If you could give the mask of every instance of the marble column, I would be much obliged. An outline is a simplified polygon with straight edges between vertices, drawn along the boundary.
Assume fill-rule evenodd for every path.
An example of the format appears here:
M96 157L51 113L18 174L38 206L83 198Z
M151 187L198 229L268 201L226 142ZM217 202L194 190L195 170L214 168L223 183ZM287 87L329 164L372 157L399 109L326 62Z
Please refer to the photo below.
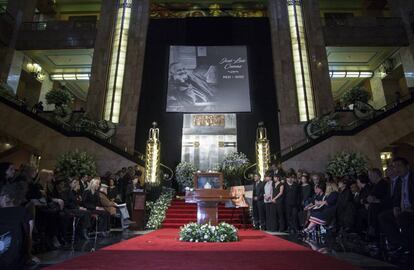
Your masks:
M116 1L110 0L102 0L99 20L94 50L91 73L90 84L87 96L86 109L88 116L95 120L99 120L103 118L103 110L105 99L111 54L112 38L113 29L117 10L116 9Z
M370 79L369 82L372 94L372 104L374 108L379 109L383 107L387 104L387 100L385 95L384 88L382 83L382 79L378 73L376 73L373 78Z
M401 50L401 57L403 64L405 75L407 80L407 84L409 87L413 87L414 81L414 77L413 73L414 71L411 64L414 60L414 21L414 1L410 0L388 0L388 2L392 15L396 17L401 17L406 31L409 42L408 50Z
M117 134L115 139L115 143L120 146L128 152L133 153L135 145L135 138L139 104L140 99L142 78L145 52L146 38L149 20L149 0L134 0L132 5L131 22L129 31L127 55L121 103L121 111L119 124L117 130Z
M322 115L333 110L334 108L334 102L329 74L329 68L324 37L323 28L320 17L321 17L320 13L319 0L308 0L303 2L303 7L307 41L309 55L310 59L309 60L313 85L315 105L317 115Z
M6 82L9 75L10 70L12 66L15 50L16 41L18 37L18 35L22 22L31 22L35 13L36 6L37 4L37 0L15 0L7 2L7 10L11 15L14 18L13 33L9 46L0 46L0 81Z
M274 82L275 80L279 112L279 126L280 144L282 149L296 142L304 137L303 128L299 121L299 115L295 81L293 58L288 17L287 4L287 0L268 0L268 16L270 25L274 68Z

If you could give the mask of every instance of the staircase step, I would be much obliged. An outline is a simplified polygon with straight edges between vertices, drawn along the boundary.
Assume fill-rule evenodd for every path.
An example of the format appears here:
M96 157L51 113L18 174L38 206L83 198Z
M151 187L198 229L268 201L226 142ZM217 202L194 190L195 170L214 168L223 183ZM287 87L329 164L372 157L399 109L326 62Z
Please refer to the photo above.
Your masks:
M191 204L187 203L183 200L172 200L171 204L166 213L166 217L162 225L163 228L179 228L186 224L192 222L196 222L197 218L197 204ZM244 209L226 208L224 204L220 203L218 207L218 216L219 222L226 222L235 226L238 228L243 228L242 220L243 210ZM245 225L250 228L252 225Z
M175 223L186 224L191 222L195 222L198 220L195 218L166 218L164 221L164 223ZM229 219L220 219L219 217L219 222L234 223L241 223L242 220L238 219L239 218Z
M197 214L196 212L194 213L189 214L177 213L167 213L166 218L183 218L192 217L196 218ZM218 216L219 220L221 218L227 218L229 219L233 217L234 219L243 215L239 214L233 214L235 215L229 214L219 213Z

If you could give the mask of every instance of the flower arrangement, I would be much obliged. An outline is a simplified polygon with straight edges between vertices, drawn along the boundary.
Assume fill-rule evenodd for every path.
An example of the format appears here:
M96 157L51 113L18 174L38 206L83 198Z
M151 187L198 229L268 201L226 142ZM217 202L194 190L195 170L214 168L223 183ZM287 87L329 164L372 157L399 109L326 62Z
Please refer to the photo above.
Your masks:
M369 93L365 88L361 87L354 87L344 94L341 98L342 103L346 106L353 104L354 104L358 101L362 102L367 103L368 101L371 97Z
M368 163L365 157L358 153L352 153L342 152L335 155L328 163L326 170L329 173L334 177L341 177L348 176L355 177L360 174L367 172L368 168Z
M73 97L71 93L67 90L66 89L56 88L58 89L53 89L47 93L45 97L48 104L54 104L57 106L67 105L73 102Z
M177 165L175 172L176 178L176 179L181 188L184 189L187 187L193 187L193 180L194 174L197 170L195 166L191 163L186 162L182 162Z
M223 173L224 180L224 184L228 187L236 185L241 185L241 179L243 179L243 175L246 168L247 169L250 163L248 159L244 153L239 153L235 152L227 155L219 165L219 171Z
M208 224L203 224L203 225L195 223L190 223L183 226L180 231L179 236L180 236L179 240L185 242L234 242L239 240L238 235L238 231L234 226L224 222L223 222L215 226Z
M55 170L61 175L65 177L80 177L84 175L95 176L97 173L96 168L96 164L94 158L85 152L80 152L77 150L65 153L58 158Z
M147 201L146 204L147 211L149 211L149 217L148 221L146 225L146 229L159 229L161 226L165 218L166 212L176 192L172 189L165 189L161 194L159 198L154 202Z

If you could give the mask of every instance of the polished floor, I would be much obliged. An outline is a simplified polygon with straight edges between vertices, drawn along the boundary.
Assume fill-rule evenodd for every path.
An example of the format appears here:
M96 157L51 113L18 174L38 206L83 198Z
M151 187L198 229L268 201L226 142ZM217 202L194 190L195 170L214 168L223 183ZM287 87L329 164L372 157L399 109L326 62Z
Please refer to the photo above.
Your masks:
M268 233L285 239L302 245L319 252L350 263L360 268L370 270L380 270L384 269L391 270L405 270L411 269L414 261L413 258L390 258L370 247L366 242L362 241L359 237L351 235L344 237L340 237L337 235L331 235L321 238L311 238L303 239L294 234L282 233ZM63 247L53 251L37 254L36 255L41 261L40 265L30 268L35 270L40 269L44 269L49 266L57 264L78 256L87 254L99 249L148 233L152 231L133 231L127 230L123 231L117 230L113 230L110 236L105 238L97 238L96 246L93 239L88 241L77 241L73 246L69 243Z

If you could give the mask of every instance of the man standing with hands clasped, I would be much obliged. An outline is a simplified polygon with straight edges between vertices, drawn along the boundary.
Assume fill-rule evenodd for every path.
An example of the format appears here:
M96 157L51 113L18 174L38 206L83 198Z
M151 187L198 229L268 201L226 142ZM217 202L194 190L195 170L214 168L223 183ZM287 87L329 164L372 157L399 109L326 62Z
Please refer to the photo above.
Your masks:
M394 251L398 252L409 253L414 249L414 233L413 229L414 225L414 172L410 170L409 165L407 160L403 158L395 158L392 165L398 178L396 181L393 192L392 201L393 209L380 214L379 218L381 230L385 233L388 238L388 240Z

